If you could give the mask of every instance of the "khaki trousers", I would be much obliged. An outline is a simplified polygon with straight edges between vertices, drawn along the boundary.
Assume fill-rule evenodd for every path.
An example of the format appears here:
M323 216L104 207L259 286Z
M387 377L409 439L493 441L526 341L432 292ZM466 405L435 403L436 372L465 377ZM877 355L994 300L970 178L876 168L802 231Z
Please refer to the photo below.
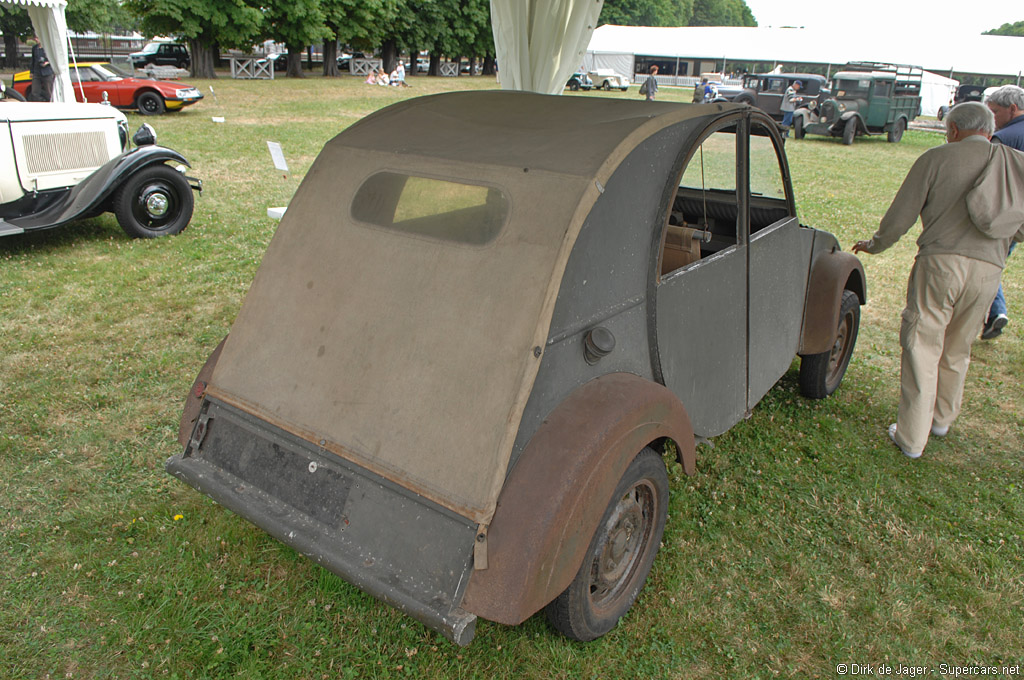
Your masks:
M919 256L912 269L908 283L906 308L902 312L900 339L902 349L901 368L901 391L897 420L896 442L906 451L921 452L926 445L932 424L948 427L960 413L964 382L970 359L970 348L980 331L1000 280L1001 268L993 264L962 256L942 254Z

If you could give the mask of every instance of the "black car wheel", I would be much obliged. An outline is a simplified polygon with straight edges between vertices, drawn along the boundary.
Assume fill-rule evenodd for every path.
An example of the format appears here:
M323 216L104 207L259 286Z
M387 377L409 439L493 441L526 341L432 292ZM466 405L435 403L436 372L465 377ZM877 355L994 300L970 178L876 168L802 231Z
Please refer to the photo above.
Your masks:
M906 120L903 118L899 118L888 132L887 137L888 142L893 143L898 143L901 139L906 128Z
M2 95L4 95L0 98L14 101L25 102L26 98L12 87L13 88L4 88Z
M842 136L842 141L844 145L851 145L855 139L857 127L857 121L856 117L851 117L846 121Z
M601 88L605 91L609 91L611 90L611 86L609 82L610 81L605 80L602 85Z
M136 238L150 238L178 234L186 228L193 214L194 200L190 184L181 173L165 165L159 164L144 168L128 179L115 194L113 204L116 217L123 230L130 236Z
M158 94L154 92L143 92L136 98L136 104L138 112L142 115L157 115L165 112L165 104L163 98Z
M580 85L578 81L574 80L569 82L568 86L570 91L577 91L580 89Z
M803 139L805 136L803 117L799 116L794 118L793 123L793 133L795 139Z
M806 398L821 399L831 395L839 386L844 376L850 361L856 341L859 327L860 313L859 299L855 293L849 290L845 290L842 297L836 338L831 350L816 354L801 357L799 380L801 392Z
M661 540L667 516L668 494L668 480L665 465L658 453L648 446L636 456L623 475L591 541L582 565L572 583L545 610L548 620L559 632L572 639L583 641L593 640L610 631L633 604L649 573Z

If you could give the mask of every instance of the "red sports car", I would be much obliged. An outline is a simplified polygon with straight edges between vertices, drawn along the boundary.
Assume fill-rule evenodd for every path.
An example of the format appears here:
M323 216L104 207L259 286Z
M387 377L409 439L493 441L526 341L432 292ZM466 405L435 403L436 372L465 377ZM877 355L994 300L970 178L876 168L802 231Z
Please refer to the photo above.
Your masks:
M120 108L135 109L142 115L154 115L179 110L202 99L202 93L194 86L171 81L136 78L112 64L103 62L83 62L71 67L71 76L77 100L81 102L98 103L104 101L104 92L110 104ZM31 88L31 76L28 70L14 75L14 89L28 98Z

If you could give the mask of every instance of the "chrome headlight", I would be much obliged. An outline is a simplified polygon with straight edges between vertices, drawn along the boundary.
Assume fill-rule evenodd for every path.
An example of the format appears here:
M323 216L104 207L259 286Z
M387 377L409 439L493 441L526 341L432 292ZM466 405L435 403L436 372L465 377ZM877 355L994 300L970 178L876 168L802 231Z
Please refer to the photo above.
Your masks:
M126 151L128 149L129 141L129 130L127 120L117 120L119 139L122 151Z
M137 146L152 145L156 145L156 134L154 129L147 123L143 123L133 137L133 141Z

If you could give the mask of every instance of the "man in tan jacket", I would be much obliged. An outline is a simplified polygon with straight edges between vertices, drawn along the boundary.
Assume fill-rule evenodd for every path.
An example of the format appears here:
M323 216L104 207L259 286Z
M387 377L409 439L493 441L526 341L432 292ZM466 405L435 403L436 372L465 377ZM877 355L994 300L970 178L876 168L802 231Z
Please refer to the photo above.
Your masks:
M901 392L896 422L889 427L889 436L907 457L920 458L930 434L943 437L959 413L972 342L977 337L999 283L1010 241L1024 241L1024 216L1019 219L1006 183L1000 184L998 173L984 173L994 161L1009 172L1009 191L1024 187L1024 154L989 141L994 130L994 118L986 106L976 101L955 106L946 118L948 144L927 150L914 164L871 240L855 243L852 251L878 254L897 242L921 216L923 230L917 241L919 250L909 278L900 331L901 356ZM978 218L972 210L973 205L1006 206L994 220L991 215ZM1003 232L1009 215L1013 232L1008 236L992 235L992 221L998 221Z

